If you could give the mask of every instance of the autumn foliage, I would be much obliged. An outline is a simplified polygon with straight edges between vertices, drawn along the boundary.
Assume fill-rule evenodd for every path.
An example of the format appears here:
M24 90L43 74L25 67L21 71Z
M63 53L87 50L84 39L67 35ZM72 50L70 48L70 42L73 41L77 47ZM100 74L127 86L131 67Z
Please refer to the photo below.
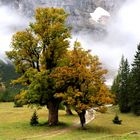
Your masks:
M84 125L85 121L85 111L90 108L112 102L111 97L109 91L103 82L105 81L104 76L107 72L107 71L103 69L99 60L98 57L91 54L90 51L86 51L81 47L80 43L76 41L72 50L69 49L70 28L65 25L67 15L63 9L55 8L37 8L35 15L35 22L30 24L29 28L24 31L18 32L13 35L12 42L12 51L7 52L7 56L11 59L15 66L17 71L21 74L21 77L12 82L15 83L20 83L27 87L18 95L23 102L30 105L47 106L49 112L48 117L48 121L49 125L58 125L58 112L59 104L63 101L69 105L73 107L78 114L80 118L82 126Z
M95 56L91 55L90 51L85 51L81 46L79 42L75 42L73 50L69 51L68 50L67 57L65 60L66 66L56 68L53 74L52 75L56 80L56 84L59 88L63 88L64 92L57 93L54 95L58 98L60 98L63 100L69 105L73 107L80 117L82 126L85 122L85 118L84 118L86 110L93 107L111 103L113 102L111 93L110 93L108 88L107 87L104 83L104 76L107 72L107 70L103 69L99 60L97 56Z

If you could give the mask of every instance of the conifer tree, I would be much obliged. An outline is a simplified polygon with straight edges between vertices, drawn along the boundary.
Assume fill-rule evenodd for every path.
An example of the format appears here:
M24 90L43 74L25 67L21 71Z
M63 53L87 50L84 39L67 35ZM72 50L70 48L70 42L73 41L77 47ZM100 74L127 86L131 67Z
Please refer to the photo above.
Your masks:
M38 117L36 112L35 110L32 116L30 121L30 125L34 126L38 125Z
M120 76L121 74L120 79L121 77L120 81L121 79L119 94L119 103L120 111L126 113L130 111L129 98L129 70L130 72L129 65L127 60L128 59L124 60L123 56L122 58L120 70Z
M119 107L121 112L126 113L130 111L129 95L130 94L129 91L129 70L130 72L129 65L127 59L125 60L123 56L122 57L119 69L118 74L115 80L114 79L114 84L116 85L112 85L115 87L112 87L113 91L114 89L116 93L117 91L116 96L116 97L118 100Z
M132 92L131 97L131 106L132 110L136 115L140 115L140 43L137 48L136 55L134 56L134 60L132 65L131 76L131 94Z
M120 78L120 74L118 73L116 77L114 79L113 83L111 87L111 91L114 96L115 94L115 102L114 100L115 104L118 104L118 96L119 90Z
M113 120L112 120L114 124L121 124L122 120L120 120L118 115L116 113L116 115Z

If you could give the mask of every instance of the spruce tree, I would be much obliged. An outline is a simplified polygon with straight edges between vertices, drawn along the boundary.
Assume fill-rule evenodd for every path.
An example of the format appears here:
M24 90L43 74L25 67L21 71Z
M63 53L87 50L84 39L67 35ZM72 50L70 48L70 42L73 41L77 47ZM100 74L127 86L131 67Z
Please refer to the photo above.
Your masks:
M118 99L119 108L122 113L126 113L130 111L129 96L129 70L130 72L129 65L127 59L125 60L123 56L122 57L119 69L118 74L115 80L114 81L114 85L112 87L112 91L113 89L116 93L117 91L116 95L117 101Z
M35 110L32 116L30 121L30 125L34 126L38 125L38 117L36 112Z
M132 65L131 76L131 94L132 92L131 97L131 106L132 110L136 115L140 115L140 43L137 48L136 55L134 56L134 60Z
M130 70L129 65L127 59L125 60L124 61L122 57L121 70L121 81L119 95L120 93L119 98L120 96L119 101L119 103L120 111L125 113L130 111L129 98L129 74Z
M114 79L113 83L111 87L111 91L115 96L115 104L118 104L118 95L119 91L120 79L120 74L118 73L116 77Z
M122 120L120 120L118 115L116 113L116 115L113 120L112 120L114 124L121 124Z

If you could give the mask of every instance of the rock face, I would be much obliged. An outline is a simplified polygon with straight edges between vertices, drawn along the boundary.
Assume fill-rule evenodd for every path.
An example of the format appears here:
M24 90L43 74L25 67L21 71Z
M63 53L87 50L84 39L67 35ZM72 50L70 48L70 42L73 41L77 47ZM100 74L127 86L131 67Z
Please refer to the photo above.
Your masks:
M114 13L120 6L123 0L0 0L0 5L5 5L16 10L20 13L30 17L30 16L32 17L34 12L33 12L36 7L60 7L65 9L70 15L67 20L68 24L72 25L74 31L78 31L82 29L96 29L96 28L92 23L91 25L90 18L91 18L90 13L93 13L94 11L97 7L101 7L107 11L111 13Z

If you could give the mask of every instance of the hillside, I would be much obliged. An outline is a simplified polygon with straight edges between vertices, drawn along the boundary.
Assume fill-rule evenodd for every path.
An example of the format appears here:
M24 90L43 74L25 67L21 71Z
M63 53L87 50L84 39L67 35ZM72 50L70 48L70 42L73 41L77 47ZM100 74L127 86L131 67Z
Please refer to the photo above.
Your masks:
M4 61L0 60L0 82L1 84L2 82L5 87L5 91L1 93L0 94L0 101L11 101L13 100L15 95L19 92L20 88L20 86L18 85L13 85L12 86L11 81L15 79L20 75L16 73L15 70L14 66L9 62L7 60L6 64Z

